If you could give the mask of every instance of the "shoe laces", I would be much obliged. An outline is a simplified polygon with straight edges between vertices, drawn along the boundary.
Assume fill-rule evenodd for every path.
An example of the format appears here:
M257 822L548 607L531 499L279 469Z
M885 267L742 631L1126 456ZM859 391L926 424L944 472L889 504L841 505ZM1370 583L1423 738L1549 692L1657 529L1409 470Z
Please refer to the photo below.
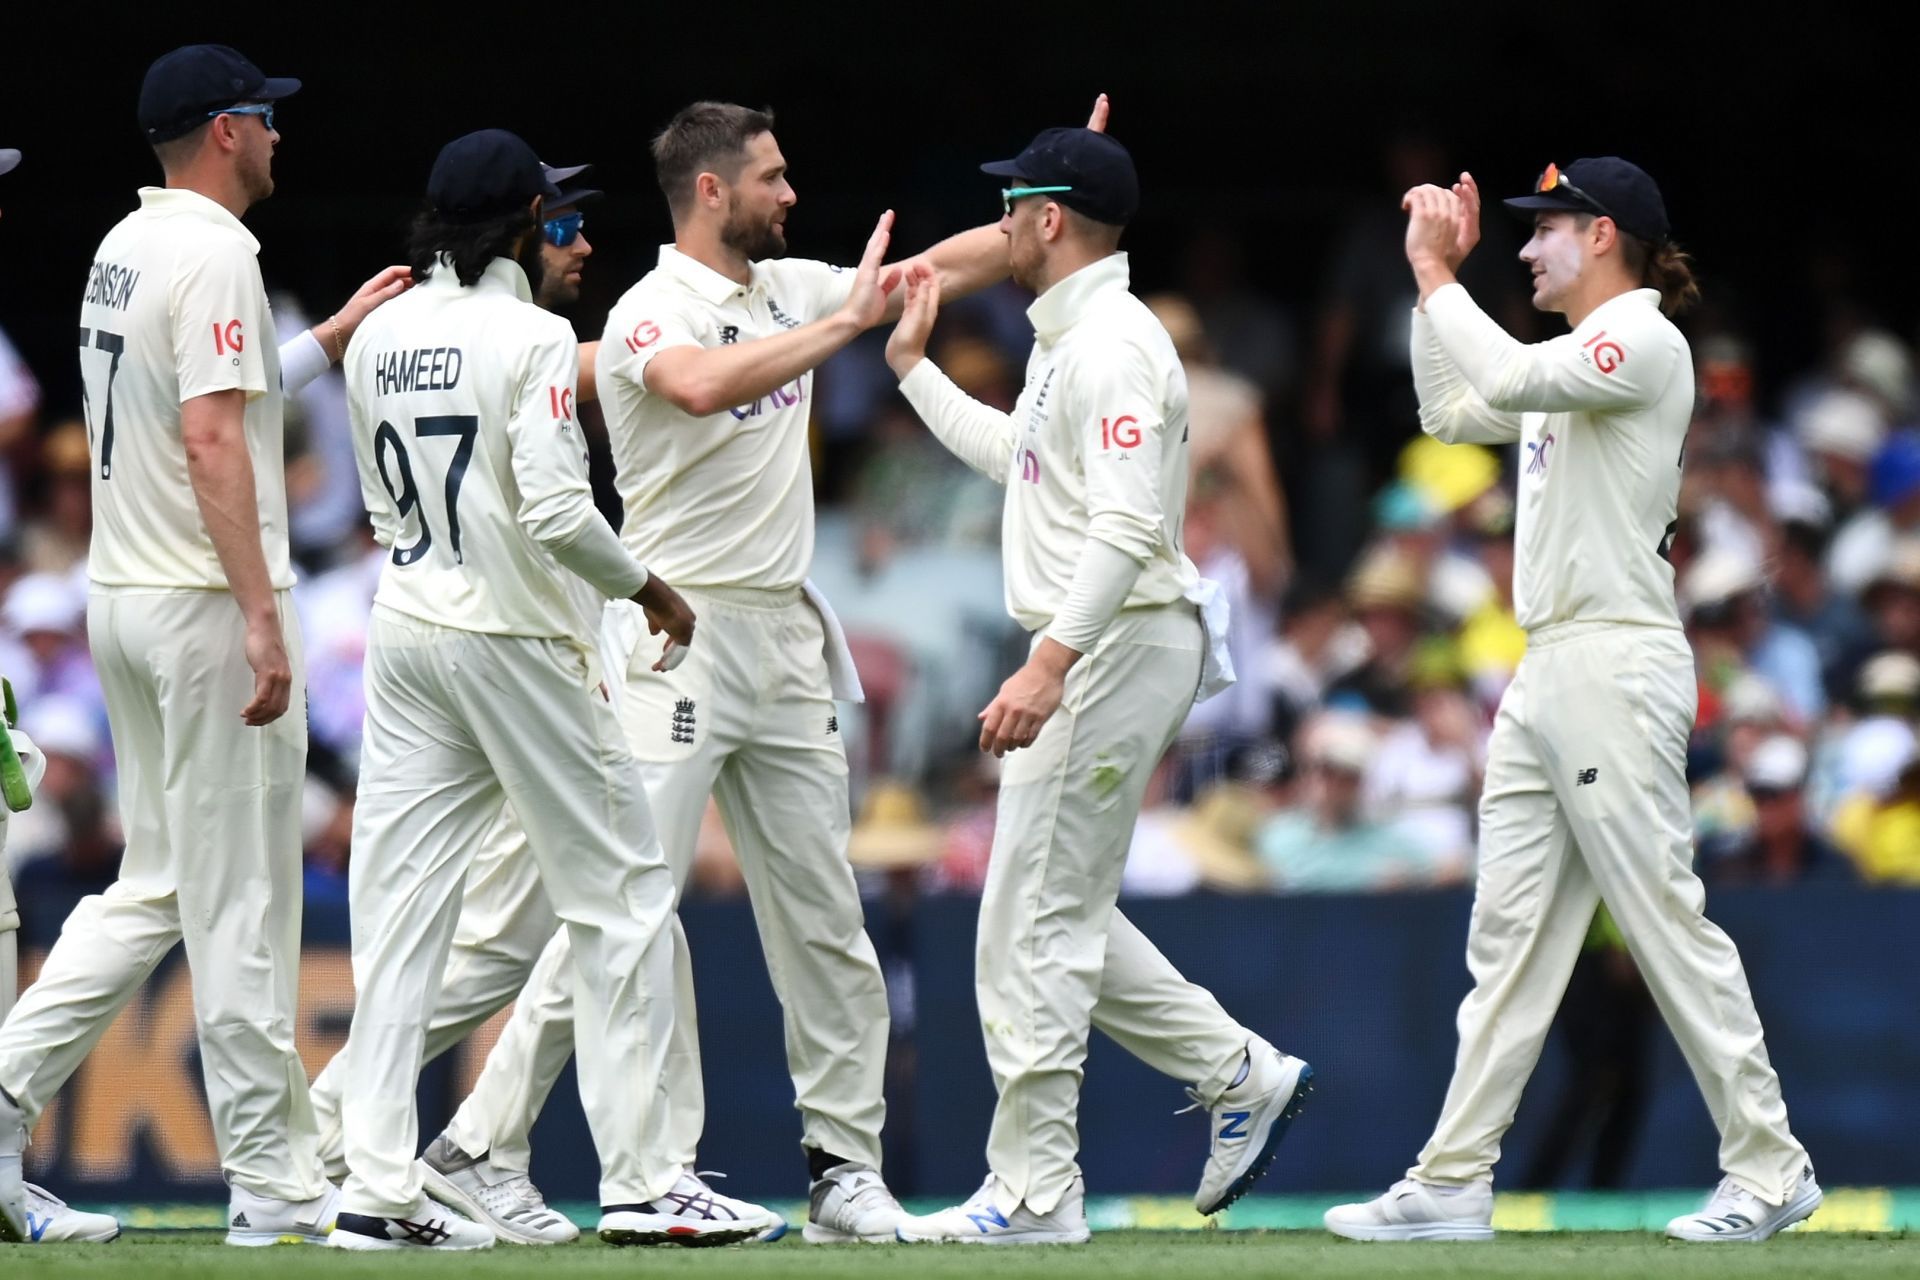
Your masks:
M1701 1216L1716 1216L1725 1211L1737 1211L1756 1212L1763 1216L1772 1210L1761 1199L1729 1177L1721 1179L1706 1207L1701 1211Z

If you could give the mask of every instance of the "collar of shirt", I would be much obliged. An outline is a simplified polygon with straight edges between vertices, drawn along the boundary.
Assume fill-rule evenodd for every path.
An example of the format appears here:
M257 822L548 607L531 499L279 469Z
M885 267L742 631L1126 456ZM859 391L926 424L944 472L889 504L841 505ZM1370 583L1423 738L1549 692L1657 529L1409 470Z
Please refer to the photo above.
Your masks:
M674 245L662 245L657 266L661 270L680 282L708 303L718 305L748 291L764 289L767 278L767 270L763 263L751 263L751 283L743 285L679 250Z
M510 291L522 302L532 302L530 284L524 270L516 261L503 257L495 257L483 271L473 287L476 292ZM436 268L420 287L435 291L451 291L463 289L450 258L442 255Z
M139 189L142 209L165 213L175 213L201 218L229 229L241 237L253 253L258 254L260 247L259 242L237 217L217 202L199 192L183 188L144 187Z
M1130 282L1128 255L1124 252L1115 252L1074 272L1050 287L1029 306L1027 313L1038 338L1050 342L1074 326L1091 311L1101 295L1114 290L1126 291Z
M1661 293L1655 288L1637 288L1615 296L1600 304L1588 317L1590 321L1592 316L1616 307L1626 301L1651 307L1658 311L1661 300Z

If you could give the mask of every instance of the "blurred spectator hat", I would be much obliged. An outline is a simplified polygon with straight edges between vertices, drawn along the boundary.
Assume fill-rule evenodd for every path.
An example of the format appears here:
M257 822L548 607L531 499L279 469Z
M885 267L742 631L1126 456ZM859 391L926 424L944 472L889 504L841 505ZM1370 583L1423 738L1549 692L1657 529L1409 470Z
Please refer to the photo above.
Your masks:
M1891 586L1911 590L1920 590L1920 535L1907 535L1897 539L1887 551L1883 561L1866 583L1865 594L1869 595L1882 588Z
M8 148L0 148L0 174L4 174L16 168L22 159L22 154L18 149Z
M1431 503L1427 495L1415 486L1403 481L1388 484L1374 499L1374 516L1376 523L1382 530L1394 532L1408 532L1432 528L1436 525L1441 514Z
M1381 607L1417 610L1423 598L1422 584L1414 564L1404 555L1390 548L1381 547L1367 553L1347 582L1346 595L1351 606L1358 609Z
M1759 565L1743 553L1724 547L1715 547L1703 553L1689 567L1682 580L1680 594L1682 604L1689 615L1720 608L1742 595L1760 588L1764 581Z
M1803 744L1791 735L1780 734L1768 738L1757 747L1747 763L1743 779L1750 791L1789 791L1799 789L1805 782L1808 765L1808 754Z
M1515 505L1512 498L1501 488L1490 488L1471 503L1467 511L1467 524L1472 533L1480 538L1506 540L1512 537L1515 526Z
M1776 723L1784 719L1784 704L1767 680L1751 672L1742 672L1729 685L1723 698L1726 720L1731 724L1767 724Z
M1884 414L1874 402L1857 392L1833 389L1818 397L1801 413L1795 423L1795 430L1803 446L1811 452L1829 454L1859 462L1872 458L1885 440L1887 429Z
M848 859L856 866L871 869L897 869L931 863L939 857L944 844L944 829L927 819L923 801L916 790L901 782L882 779L871 784L849 838Z
M1319 720L1309 732L1308 757L1313 764L1355 774L1364 773L1375 748L1374 735L1362 716L1355 714L1330 714Z
M1227 783L1215 786L1201 795L1190 809L1173 823L1170 835L1189 855L1203 882L1214 888L1243 891L1266 887L1269 875L1253 850L1255 834L1268 813L1257 792L1242 784Z
M1904 344L1895 336L1882 330L1868 330L1853 337L1842 350L1841 370L1849 381L1880 398L1895 415L1904 415L1911 403L1913 371L1911 358Z
M1869 475L1869 497L1874 504L1885 508L1895 506L1920 493L1920 436L1906 431L1889 436L1873 459Z
M61 755L90 763L100 755L105 745L99 724L84 701L70 694L49 694L34 699L23 711L21 728L45 754Z
M1408 670L1408 687L1416 692L1444 689L1457 689L1466 686L1466 673L1459 645L1452 637L1435 635L1422 638L1415 646Z
M1499 478L1501 469L1498 457L1490 449L1474 444L1448 445L1422 433L1403 449L1399 458L1399 476L1421 493L1438 512L1449 514L1474 501L1493 487Z
M90 476L92 466L86 428L81 422L69 421L62 424L48 435L42 446L41 457L46 470L56 476L71 475Z
M67 577L49 573L33 573L20 578L8 593L0 615L16 634L25 635L34 632L54 632L70 634L78 631L85 615L85 600Z
M1824 493L1816 486L1803 480L1789 479L1769 485L1767 495L1769 510L1779 522L1806 525L1825 532L1831 525L1833 514L1832 504Z
M1859 679L1859 691L1862 698L1869 702L1920 698L1920 660L1905 652L1896 650L1880 653L1863 666Z

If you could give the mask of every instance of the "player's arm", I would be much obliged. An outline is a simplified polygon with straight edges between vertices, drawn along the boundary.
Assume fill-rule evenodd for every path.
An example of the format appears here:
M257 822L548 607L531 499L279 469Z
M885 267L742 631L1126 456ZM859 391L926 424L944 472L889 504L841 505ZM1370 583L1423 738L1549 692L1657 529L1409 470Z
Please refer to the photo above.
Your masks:
M582 403L597 400L597 366L598 354L601 344L599 340L580 344L578 366L578 388L577 401Z
M1518 440L1523 430L1520 413L1493 409L1459 370L1436 335L1430 316L1418 309L1413 314L1410 341L1410 357L1422 431L1445 443L1507 444Z
M951 452L997 483L1005 484L1009 478L1017 435L1011 418L963 393L924 353L936 317L940 298L940 281L933 269L924 263L911 268L904 291L908 297L906 310L889 338L885 357L900 380L901 391L918 414Z
M390 266L362 285L340 310L326 320L280 346L280 360L283 391L289 395L301 390L335 363L344 361L348 345L359 326L376 307L412 287L411 267Z
M734 406L750 403L810 372L862 332L884 319L887 295L895 290L901 275L899 267L883 268L881 264L889 241L893 212L882 214L868 244L846 300L831 314L773 337L709 348L690 343L662 349L648 359L640 373L646 391L659 395L693 417L707 417ZM642 328L630 336L637 345L662 341L659 324L642 320Z

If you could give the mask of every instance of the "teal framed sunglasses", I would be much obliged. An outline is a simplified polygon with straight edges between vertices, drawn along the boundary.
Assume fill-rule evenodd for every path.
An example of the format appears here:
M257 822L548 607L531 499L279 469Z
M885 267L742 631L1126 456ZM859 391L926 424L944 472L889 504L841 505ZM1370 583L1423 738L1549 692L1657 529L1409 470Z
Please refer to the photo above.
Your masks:
M274 117L275 105L271 102L228 107L206 112L206 119L212 119L224 114L259 115L265 128L269 132L275 131Z
M1072 186L1039 186L1037 187L1017 187L1001 189L1003 204L1003 216L1011 216L1013 201L1035 195L1065 193L1073 190Z

